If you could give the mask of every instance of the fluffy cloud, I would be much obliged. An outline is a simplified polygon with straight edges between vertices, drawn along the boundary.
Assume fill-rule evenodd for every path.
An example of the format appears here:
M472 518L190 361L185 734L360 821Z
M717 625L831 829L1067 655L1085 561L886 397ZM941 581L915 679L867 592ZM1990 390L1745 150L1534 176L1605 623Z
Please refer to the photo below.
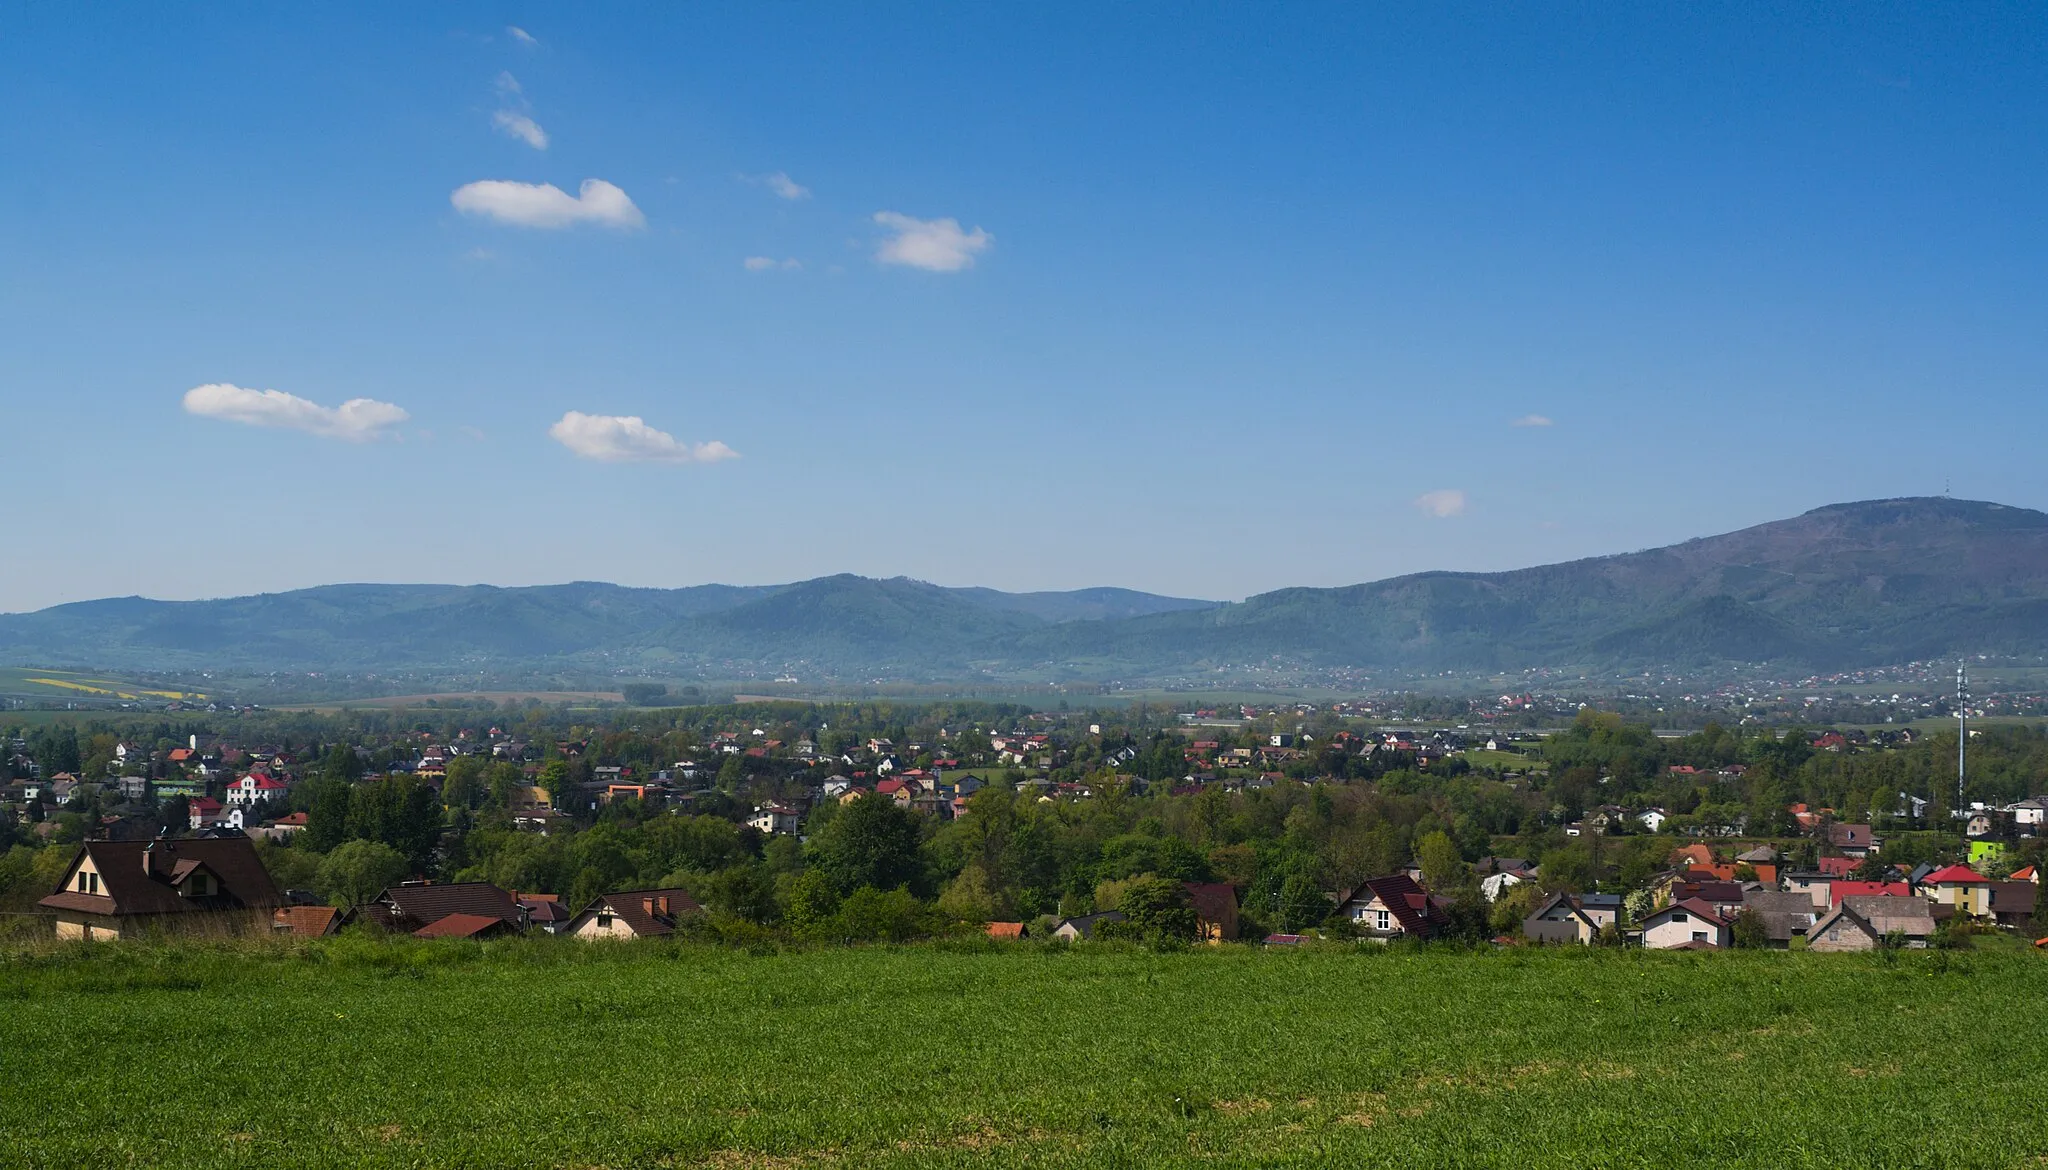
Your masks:
M495 81L495 87L500 94L513 97L519 96L523 92L520 82L508 71L501 71Z
M411 416L397 405L365 398L352 399L333 409L303 398L277 390L252 390L228 384L207 384L190 389L183 397L183 407L189 414L258 426L296 430L320 436L360 442L374 439Z
M792 180L786 173L778 172L763 177L762 182L776 195L785 200L794 201L808 198L811 194L810 190Z
M539 44L537 38L519 26L508 26L506 31L513 39L523 45L531 47Z
M502 133L525 142L536 150L546 150L550 141L544 129L528 115L510 110L499 110L493 116L493 123Z
M793 258L778 261L770 257L762 256L755 256L744 259L744 266L748 271L796 270L801 268L801 263Z
M1411 503L1425 515L1435 518L1446 518L1461 515L1467 508L1467 497L1464 491L1456 489L1439 489L1422 494Z
M1538 414L1530 414L1514 420L1510 425L1517 428L1541 428L1553 426L1553 420L1546 416Z
M479 215L512 225L540 228L564 228L584 221L620 229L633 229L645 226L645 217L621 188L603 180L587 179L581 184L579 196L571 196L551 184L534 184L500 180L476 181L457 189L451 196L452 205L463 214Z
M907 266L935 272L956 272L971 266L976 255L986 250L993 242L993 236L978 227L965 233L957 220L950 218L923 220L891 211L874 213L873 221L895 233L880 244L875 257L883 263Z
M580 457L605 462L710 463L739 457L738 453L720 441L691 444L678 441L670 434L648 426L641 417L592 415L570 410L548 430L549 435Z

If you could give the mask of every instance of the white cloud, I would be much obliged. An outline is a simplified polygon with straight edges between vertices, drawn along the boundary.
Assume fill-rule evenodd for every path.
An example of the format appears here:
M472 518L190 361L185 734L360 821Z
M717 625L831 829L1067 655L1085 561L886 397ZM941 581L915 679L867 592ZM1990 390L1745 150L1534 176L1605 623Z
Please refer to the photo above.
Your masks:
M501 71L495 81L495 87L500 94L507 96L518 96L523 92L520 82L508 71Z
M493 116L493 123L502 133L525 142L536 150L546 150L549 144L548 134L529 115L509 110L498 110Z
M1467 508L1467 497L1464 491L1456 489L1439 489L1422 494L1413 501L1413 505L1426 515L1435 518L1446 518L1461 515Z
M971 232L963 232L958 221L951 218L923 220L891 211L874 213L873 221L896 233L879 246L875 257L883 263L908 266L935 272L956 272L971 266L977 254L986 250L993 242L993 236L978 227Z
M411 416L397 405L365 398L352 399L333 409L297 396L277 390L252 390L228 384L207 384L190 389L183 397L183 407L189 414L258 426L296 430L320 436L360 442L374 439Z
M811 195L810 190L792 180L786 173L778 172L763 177L762 181L773 193L784 200L795 201L807 198Z
M549 435L580 457L605 462L708 463L739 457L738 453L719 441L690 444L679 441L669 434L649 426L638 416L602 416L570 411L549 428Z
M748 271L797 270L803 266L794 258L779 260L764 256L752 256L744 260L744 266Z
M537 38L519 26L508 26L506 31L514 40L524 45L531 47L539 44Z
M1542 428L1554 426L1553 420L1546 416L1538 414L1530 414L1514 420L1510 425L1517 428Z
M621 188L603 180L587 179L581 184L579 196L571 196L551 184L532 184L501 180L476 181L457 189L450 197L454 207L465 214L481 215L511 225L541 228L563 228L585 221L623 230L644 227L645 217Z

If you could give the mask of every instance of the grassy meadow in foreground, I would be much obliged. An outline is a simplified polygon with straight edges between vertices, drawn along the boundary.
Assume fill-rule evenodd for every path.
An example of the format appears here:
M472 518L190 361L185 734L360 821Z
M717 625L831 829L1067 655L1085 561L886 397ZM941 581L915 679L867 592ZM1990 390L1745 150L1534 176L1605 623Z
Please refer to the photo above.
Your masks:
M2040 1021L2048 963L2024 953L1823 956L1794 953L1199 951L924 946L757 955L703 947L575 948L551 941L438 945L342 939L310 946L57 948L0 960L0 1165L37 1167L478 1166L1097 1166L1207 1165L1937 1167L2037 1165L2048 1153Z

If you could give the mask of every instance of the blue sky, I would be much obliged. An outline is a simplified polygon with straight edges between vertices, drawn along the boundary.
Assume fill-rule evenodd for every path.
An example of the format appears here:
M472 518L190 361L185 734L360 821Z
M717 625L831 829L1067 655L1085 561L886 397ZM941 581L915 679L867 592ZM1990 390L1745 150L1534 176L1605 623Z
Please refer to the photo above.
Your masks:
M1940 493L2048 508L2038 442L2048 418L2048 10L2030 5L1852 9L1372 6L875 5L741 6L11 6L0 21L0 426L7 500L0 610L108 595L217 596L341 581L755 583L846 571L1023 590L1109 584L1228 599L1290 584L1337 585L1427 568L1493 569L1656 545L1856 498Z

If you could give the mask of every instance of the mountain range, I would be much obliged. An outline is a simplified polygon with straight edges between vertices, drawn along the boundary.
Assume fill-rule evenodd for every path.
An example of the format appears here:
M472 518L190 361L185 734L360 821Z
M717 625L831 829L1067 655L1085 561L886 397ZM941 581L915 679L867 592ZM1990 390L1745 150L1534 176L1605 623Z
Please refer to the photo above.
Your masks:
M552 586L340 585L220 600L166 602L130 596L0 616L0 663L119 670L328 671L591 671L731 677L768 670L852 678L1147 677L1266 663L1404 671L1774 663L1817 669L1883 665L1956 653L2048 655L2048 513L1944 496L1831 505L1788 519L1667 547L1498 573L1427 572L1339 588L1287 588L1228 604L1105 588L1025 594L838 575L783 585L648 589L584 582Z

